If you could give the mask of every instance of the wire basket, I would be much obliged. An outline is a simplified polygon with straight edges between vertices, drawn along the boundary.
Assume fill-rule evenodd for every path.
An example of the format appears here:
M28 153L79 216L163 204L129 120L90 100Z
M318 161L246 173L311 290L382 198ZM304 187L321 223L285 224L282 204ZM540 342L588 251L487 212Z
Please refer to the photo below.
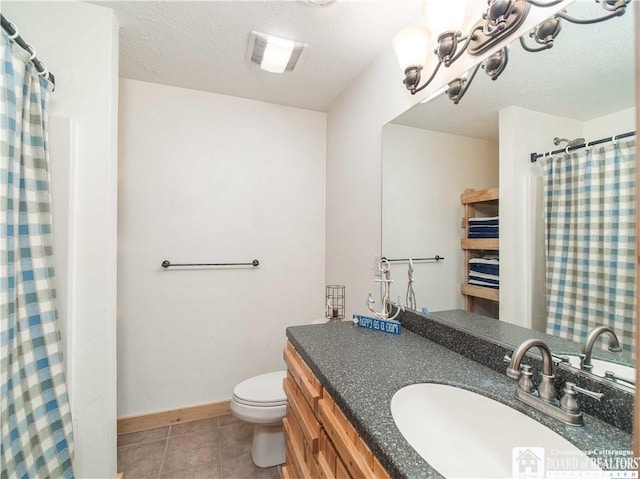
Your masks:
M326 285L325 310L325 317L330 321L340 321L344 319L345 315L345 286L341 285Z

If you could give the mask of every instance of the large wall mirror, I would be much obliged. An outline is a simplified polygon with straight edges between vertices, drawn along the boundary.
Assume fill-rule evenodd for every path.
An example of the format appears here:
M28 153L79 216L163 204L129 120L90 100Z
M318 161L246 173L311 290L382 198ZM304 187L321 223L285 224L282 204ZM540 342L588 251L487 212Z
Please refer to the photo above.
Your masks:
M564 22L553 48L536 53L526 52L517 40L508 47L508 66L494 82L480 69L459 104L455 105L444 92L427 102L417 105L383 127L382 256L390 259L431 258L438 256L445 260L413 261L412 285L416 299L415 309L438 316L438 312L465 309L465 298L460 291L460 285L467 282L466 258L460 244L466 233L460 223L466 212L459 198L466 189L499 188L499 252L484 252L499 254L499 302L478 300L476 312L543 334L554 334L548 327L545 232L548 225L544 210L546 179L542 160L531 162L530 153L555 151L567 143L554 144L554 138L595 140L636 130L636 115L634 72L634 9L639 6L631 1L625 15L597 24L581 25ZM625 352L610 353L607 349L607 334L602 334L597 341L593 354L621 366L632 366L635 346L627 335ZM391 262L395 296L405 297L408 268L407 261ZM597 2L576 2L566 9L575 17L592 18L601 14ZM576 343L576 352L584 339L566 338L567 342ZM635 153L634 136L629 140Z

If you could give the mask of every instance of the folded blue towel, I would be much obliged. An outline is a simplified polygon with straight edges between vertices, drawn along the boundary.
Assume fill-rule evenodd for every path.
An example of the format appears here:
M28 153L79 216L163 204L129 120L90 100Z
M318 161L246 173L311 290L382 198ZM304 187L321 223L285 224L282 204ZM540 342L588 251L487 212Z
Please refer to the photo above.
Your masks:
M469 226L478 225L499 225L499 217L488 217L484 218L468 218Z
M469 272L469 279L473 279L492 283L497 284L499 283L499 276L497 275L488 274L473 272Z
M499 231L495 230L495 231L484 232L479 232L469 231L468 238L499 238Z
M472 264L470 260L469 265L470 270L478 273L482 273L494 275L499 275L499 265L489 264L477 263L473 263Z

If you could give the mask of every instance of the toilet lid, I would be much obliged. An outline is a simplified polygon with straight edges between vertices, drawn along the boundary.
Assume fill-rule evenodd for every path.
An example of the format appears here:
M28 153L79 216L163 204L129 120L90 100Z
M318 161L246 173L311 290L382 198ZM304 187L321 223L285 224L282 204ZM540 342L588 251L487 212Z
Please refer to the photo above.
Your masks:
M283 388L283 380L286 376L286 371L277 371L256 376L248 379L235 386L233 393L235 398L247 404L266 405L282 404L287 400Z

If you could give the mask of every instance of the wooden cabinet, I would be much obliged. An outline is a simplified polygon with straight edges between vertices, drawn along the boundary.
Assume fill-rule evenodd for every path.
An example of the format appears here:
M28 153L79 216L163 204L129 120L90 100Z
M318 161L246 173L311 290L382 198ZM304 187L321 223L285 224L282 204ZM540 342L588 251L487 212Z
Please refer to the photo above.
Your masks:
M469 261L483 252L491 252L497 254L499 250L499 238L469 238L469 219L486 216L498 216L498 203L499 191L497 187L483 190L468 189L459 197L466 210L461 225L465 230L465 237L461 241L461 247L464 251L465 257L465 281L461 285L460 289L465 298L465 309L472 312L476 310L478 298L495 302L499 302L499 290L492 288L469 284L467 280L469 276ZM497 317L497 303L493 308ZM487 313L486 308L482 311Z
M283 353L288 373L284 381L284 388L287 398L287 414L283 421L286 444L286 463L283 469L284 479L306 479L310 478L331 479L385 479L389 476L355 429L297 352L289 342Z

